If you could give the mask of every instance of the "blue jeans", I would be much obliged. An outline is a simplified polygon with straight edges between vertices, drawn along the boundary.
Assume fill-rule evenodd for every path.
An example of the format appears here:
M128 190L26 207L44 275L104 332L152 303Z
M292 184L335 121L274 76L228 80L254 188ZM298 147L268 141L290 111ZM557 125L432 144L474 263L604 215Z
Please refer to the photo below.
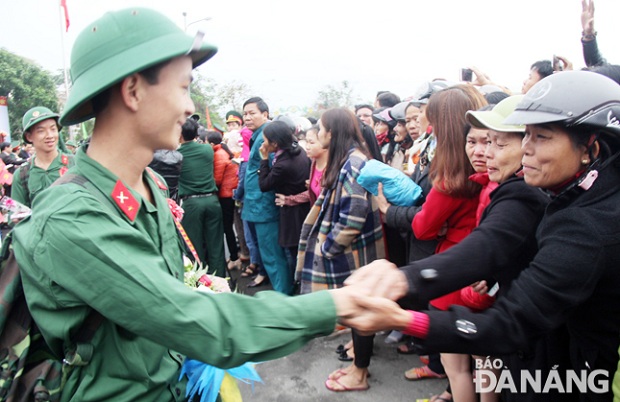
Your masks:
M266 276L266 271L264 270L261 258L260 253L256 239L256 232L254 227L252 223L245 220L243 220L244 233L246 241L250 255L250 263L259 266L260 268L259 274Z

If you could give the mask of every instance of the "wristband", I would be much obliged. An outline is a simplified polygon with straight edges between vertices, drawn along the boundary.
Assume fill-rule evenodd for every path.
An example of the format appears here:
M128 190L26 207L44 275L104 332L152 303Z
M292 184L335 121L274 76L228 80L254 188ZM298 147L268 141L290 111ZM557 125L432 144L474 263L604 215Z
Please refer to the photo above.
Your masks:
M584 31L582 31L582 41L591 41L595 39L597 35L597 31L593 31L592 33L587 33Z

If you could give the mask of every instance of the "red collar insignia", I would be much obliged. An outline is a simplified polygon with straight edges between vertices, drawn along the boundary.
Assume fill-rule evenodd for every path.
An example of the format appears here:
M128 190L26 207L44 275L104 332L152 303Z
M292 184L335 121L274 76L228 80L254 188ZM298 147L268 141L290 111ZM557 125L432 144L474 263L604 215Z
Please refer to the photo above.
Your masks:
M66 166L68 165L69 161L69 160L67 155L62 154L61 157L61 163Z
M137 215L139 207L139 203L133 196L128 188L118 179L111 194L114 201L118 206L133 223Z
M160 180L150 168L148 168L146 169L150 176L155 182L161 190L166 190L168 189L167 185Z

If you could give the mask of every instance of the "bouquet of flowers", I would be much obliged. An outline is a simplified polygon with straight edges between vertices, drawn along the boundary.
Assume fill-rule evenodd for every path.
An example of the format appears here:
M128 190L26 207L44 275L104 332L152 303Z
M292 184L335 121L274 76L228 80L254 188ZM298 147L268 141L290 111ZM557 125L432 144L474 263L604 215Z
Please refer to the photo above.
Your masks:
M222 402L238 402L243 401L237 384L236 379L246 383L263 382L254 368L254 364L248 363L232 369L225 370L188 358L183 365L180 377L187 376L188 380L186 392L186 396L190 402L200 394L200 402L215 402L219 394ZM185 285L200 292L211 293L219 293L232 292L227 279L208 274L206 269L193 262L184 256L184 281Z
M11 219L23 219L31 214L31 209L25 205L18 202L11 198L7 196L2 196L0 199L0 210L7 211L11 213Z

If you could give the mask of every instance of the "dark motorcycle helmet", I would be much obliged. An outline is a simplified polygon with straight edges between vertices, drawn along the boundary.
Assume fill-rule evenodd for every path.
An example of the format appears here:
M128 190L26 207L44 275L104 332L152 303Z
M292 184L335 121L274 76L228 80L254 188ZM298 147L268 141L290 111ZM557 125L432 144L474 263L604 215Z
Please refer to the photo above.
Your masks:
M620 152L620 85L606 76L588 71L568 71L554 74L543 79L534 85L525 95L523 99L516 107L515 111L504 120L504 124L536 125L543 124L559 124L569 131L587 134L598 134L598 138L605 141L612 149L612 153Z

